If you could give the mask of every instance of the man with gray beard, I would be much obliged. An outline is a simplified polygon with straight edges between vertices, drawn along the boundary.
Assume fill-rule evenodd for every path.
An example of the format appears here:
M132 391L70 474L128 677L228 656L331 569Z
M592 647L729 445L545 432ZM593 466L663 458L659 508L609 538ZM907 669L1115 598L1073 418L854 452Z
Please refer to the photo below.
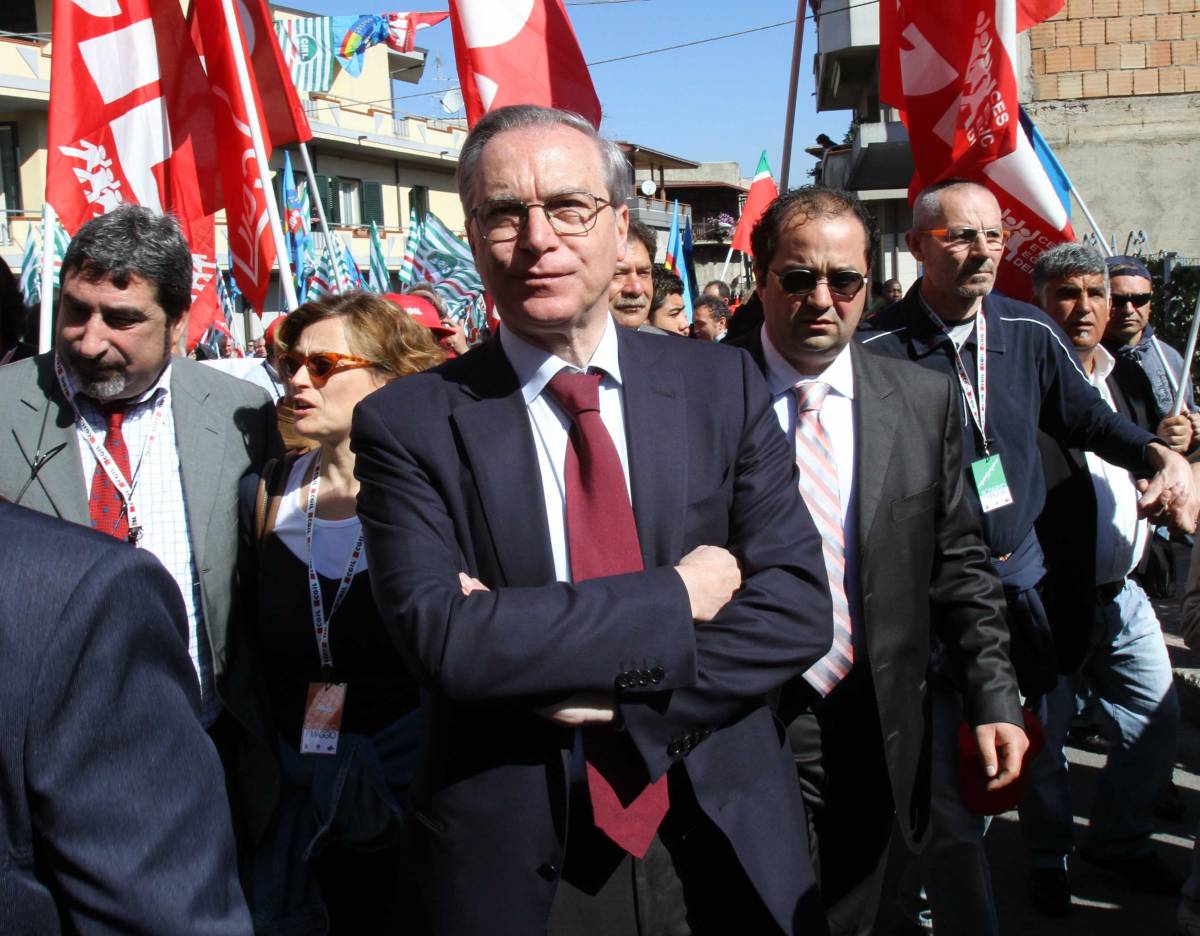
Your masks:
M200 683L200 720L222 750L229 738L222 715L222 687L234 601L238 552L237 486L242 476L259 469L278 447L274 407L260 388L172 354L186 328L192 288L192 254L176 220L130 204L82 225L64 257L53 352L0 368L0 483L0 496L39 512L87 526L154 554L179 586L187 618L177 622Z

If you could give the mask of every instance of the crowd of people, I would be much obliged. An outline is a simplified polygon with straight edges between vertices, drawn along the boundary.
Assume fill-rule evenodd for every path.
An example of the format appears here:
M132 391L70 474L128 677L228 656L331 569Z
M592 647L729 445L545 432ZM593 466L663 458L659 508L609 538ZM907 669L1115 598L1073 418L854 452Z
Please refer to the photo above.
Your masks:
M191 294L191 252L174 220L128 205L85 223L65 255L52 351L35 357L14 343L0 374L0 559L12 573L0 600L0 816L2 927L6 933L609 935L1000 933L985 845L989 817L1016 808L1028 859L1028 900L1048 917L1071 912L1071 861L1085 860L1124 886L1175 900L1180 932L1200 935L1200 857L1187 880L1155 850L1154 815L1179 805L1172 781L1180 709L1161 627L1146 592L1197 524L1200 429L1185 363L1149 326L1153 280L1143 261L1066 243L1040 255L1030 305L993 290L1008 238L996 199L979 183L950 178L919 193L907 242L923 273L908 289L871 269L879 234L853 193L811 186L780 194L753 229L755 295L735 304L723 282L708 283L688 319L679 276L655 262L656 232L628 218L629 167L620 150L575 114L525 104L492 111L473 128L460 154L458 181L472 254L501 324L472 348L431 290L333 295L307 302L266 330L262 356L236 368L177 355ZM1071 803L1066 732L1085 711L1109 741L1093 803ZM1200 645L1200 570L1183 597L1183 632ZM1076 850L1075 814L1091 820Z

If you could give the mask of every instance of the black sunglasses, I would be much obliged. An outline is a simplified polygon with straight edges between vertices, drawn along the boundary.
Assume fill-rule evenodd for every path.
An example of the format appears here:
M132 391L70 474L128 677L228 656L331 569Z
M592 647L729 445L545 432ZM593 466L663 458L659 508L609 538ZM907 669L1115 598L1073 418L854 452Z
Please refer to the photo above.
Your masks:
M864 275L853 270L836 271L825 277L818 276L815 271L803 268L796 268L783 273L774 272L784 291L792 295L806 295L814 291L821 282L825 282L832 294L842 299L852 299L860 292L865 283Z
M1152 293L1122 294L1113 293L1111 299L1113 308L1122 308L1126 303L1130 303L1136 308L1140 308L1152 300Z

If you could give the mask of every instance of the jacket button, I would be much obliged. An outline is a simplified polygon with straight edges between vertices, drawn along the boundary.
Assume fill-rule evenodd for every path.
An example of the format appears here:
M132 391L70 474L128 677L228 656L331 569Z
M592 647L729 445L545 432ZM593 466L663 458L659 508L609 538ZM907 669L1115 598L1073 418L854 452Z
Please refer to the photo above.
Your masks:
M551 881L557 878L558 874L558 869L556 865L552 863L542 863L536 870L537 874L547 881Z
M661 682L665 675L664 669L660 666L655 666L650 672L651 681L656 684Z

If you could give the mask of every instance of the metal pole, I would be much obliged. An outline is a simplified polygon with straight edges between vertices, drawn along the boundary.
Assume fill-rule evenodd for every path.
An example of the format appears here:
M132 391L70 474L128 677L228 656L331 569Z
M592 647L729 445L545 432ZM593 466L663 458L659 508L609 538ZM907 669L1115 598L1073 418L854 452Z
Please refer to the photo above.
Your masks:
M1183 410L1185 392L1191 371L1191 367L1196 348L1198 333L1200 329L1200 293L1198 293L1188 338L1183 358L1184 364L1174 402L1170 415L1175 416L1179 415Z
M261 186L263 190L270 227L276 250L280 277L280 283L289 311L294 311L299 305L295 291L290 262L271 179L268 157L265 146L236 13L233 6L233 0L220 0L247 118Z
M1089 209L1072 182L1070 185L1070 191L1075 198L1086 218L1096 235L1097 239L1101 245L1106 256L1113 256L1114 252L1107 240L1104 236Z
M335 280L339 292L344 290L340 275L340 267L333 253L332 239L329 231L324 208L316 182L315 176L309 152L306 143L300 142L299 146L310 190L310 196L317 209L318 221L330 267L334 272Z
M38 349L39 353L45 353L51 349L53 342L53 279L54 237L56 222L56 211L47 200L43 207L42 232L42 261L41 272Z
M807 0L798 0L793 48L789 84L789 91L783 143L783 156L779 190L783 194L788 188L789 174L794 126L799 69L807 4Z
M724 281L732 256L734 252L734 248L731 246L728 251L721 272L720 279Z

